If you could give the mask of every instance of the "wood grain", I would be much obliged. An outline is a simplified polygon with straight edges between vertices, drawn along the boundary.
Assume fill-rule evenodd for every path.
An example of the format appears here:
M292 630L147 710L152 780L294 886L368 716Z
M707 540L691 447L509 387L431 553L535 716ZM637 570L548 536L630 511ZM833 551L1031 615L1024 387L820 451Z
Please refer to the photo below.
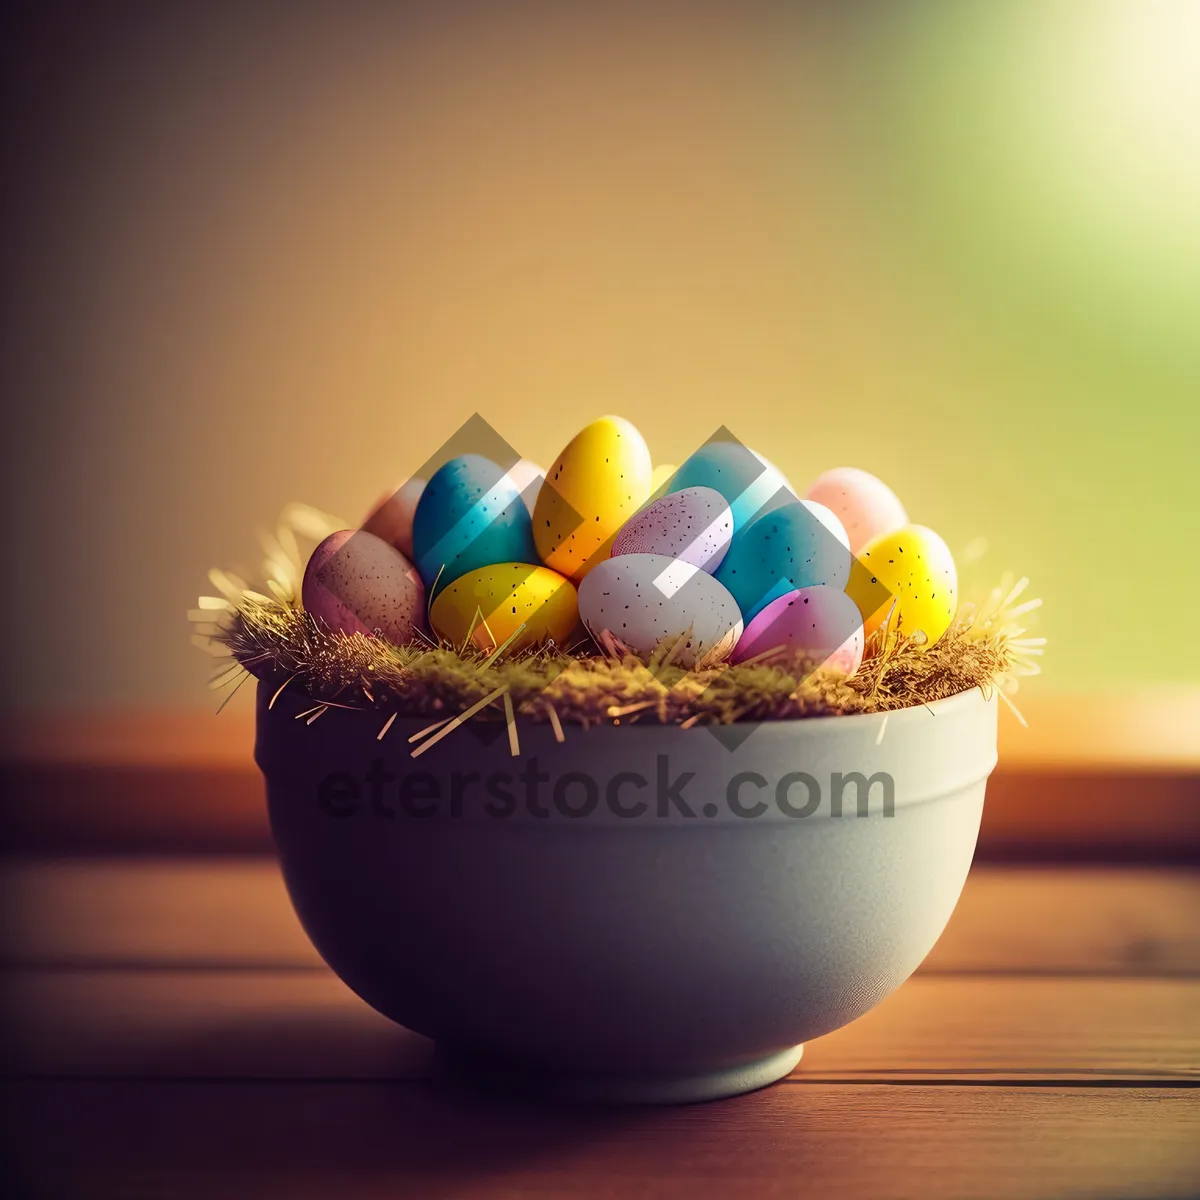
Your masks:
M446 1086L275 1084L225 1086L139 1083L19 1083L4 1088L15 1170L43 1194L106 1197L163 1196L388 1197L692 1197L899 1196L939 1198L1194 1197L1200 1173L1200 1099L1195 1092L1132 1088L1122 1089L784 1085L724 1102L690 1108L619 1110L543 1106Z
M432 1063L428 1042L375 1014L329 972L26 971L10 975L4 984L11 1041L7 1069L19 1075L241 1079L427 1079ZM802 1080L977 1079L1010 1080L1167 1080L1200 1082L1200 981L970 978L918 976L853 1024L811 1043L795 1075Z
M11 718L0 730L0 767L4 773L3 814L9 852L50 854L263 852L271 847L261 781L252 762L253 727L248 714L130 713ZM981 858L1063 857L1100 859L1200 861L1200 687L1176 687L1147 693L1080 695L1035 692L1020 699L1030 727L1021 728L1006 709L1001 714L1001 762L990 783L980 844Z
M0 928L0 964L125 966L324 968L294 915L274 859L128 860L6 863L0 870L0 905L8 918ZM1200 976L1200 876L1179 869L974 867L949 926L921 969L942 972Z
M97 1197L285 1195L289 1197L743 1196L1096 1197L1195 1197L1200 1191L1200 876L1177 870L976 868L948 931L922 971L862 1019L811 1044L790 1079L756 1094L692 1108L619 1110L545 1104L484 1091L438 1072L429 1042L373 1013L316 960L292 914L275 865L268 860L171 860L8 864L1 876L7 921L0 947L8 1081L2 1085L8 1166L18 1194Z

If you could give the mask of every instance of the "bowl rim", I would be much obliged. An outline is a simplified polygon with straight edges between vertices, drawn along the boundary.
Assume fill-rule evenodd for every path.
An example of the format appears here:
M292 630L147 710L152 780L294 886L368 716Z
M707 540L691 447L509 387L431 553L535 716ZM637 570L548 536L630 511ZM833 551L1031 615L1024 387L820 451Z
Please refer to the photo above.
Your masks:
M658 829L681 825L697 828L694 818L698 812L706 818L701 824L705 829L728 825L746 826L745 815L727 798L736 778L762 789L774 778L776 795L785 778L831 780L828 788L821 787L816 808L799 813L770 810L759 814L765 827L796 824L792 817L803 816L820 819L839 815L833 795L857 777L859 789L865 784L869 794L879 773L884 777L884 808L898 810L949 796L987 779L996 765L996 717L998 697L977 687L937 701L884 713L773 720L756 723L754 735L767 738L765 767L754 767L740 742L730 746L725 808L707 801L694 812L659 811L663 803L659 799L652 814L627 821L628 813L618 811L611 820L593 805L588 813L523 812L518 801L515 812L504 813L504 824L544 823L593 826L615 824L628 828L651 824ZM681 770L709 771L714 763L706 745L713 729L698 725L685 730L678 725L644 721L621 727L606 723L567 733L565 745L547 746L552 733L548 722L537 725L532 742L526 741L528 726L511 758L502 733L492 745L500 745L493 771L506 787L515 787L515 776L504 767L516 758L536 764L541 754L551 751L556 758L578 737L585 743L577 752L577 768L560 761L543 764L561 779L596 769L628 774L635 766L644 786L660 778L662 755L683 755ZM302 749L307 732L288 712L269 712L263 699L259 706L254 759L267 778L269 794L274 780L283 790L303 780L309 769L329 769L326 754L368 748L360 712L348 746L339 747L340 736L326 723L317 731L312 759ZM435 779L440 789L458 768L447 764L442 751L424 767L406 753L406 735L430 724L428 716L408 716L391 722L385 730L392 739L392 752L415 764L401 772L401 777L424 775ZM353 795L343 800L358 813L382 800L366 805L358 789L361 784L355 773L360 760L353 758L354 766L329 771L329 776L354 776ZM448 814L470 824L483 818L478 812L462 810ZM889 792L886 780L901 777L893 772L903 773L906 784ZM926 725L919 731L916 722L953 714L953 719ZM841 754L855 755L848 771L837 764ZM466 763L467 774L486 767L483 760ZM625 744L631 757L621 762L613 758ZM344 710L333 715L335 724L353 715ZM426 818L434 814L404 811L408 817ZM899 715L899 729L888 728L887 721ZM813 756L808 762L797 762L796 753ZM582 823L570 818L591 815L593 819Z

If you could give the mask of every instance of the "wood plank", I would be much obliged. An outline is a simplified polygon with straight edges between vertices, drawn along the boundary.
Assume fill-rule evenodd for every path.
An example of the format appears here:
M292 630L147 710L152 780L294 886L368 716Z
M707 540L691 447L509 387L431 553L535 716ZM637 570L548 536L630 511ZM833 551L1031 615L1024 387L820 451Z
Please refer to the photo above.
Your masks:
M428 1078L432 1067L428 1042L377 1015L328 972L128 971L11 971L4 980L9 1032L8 1070L26 1076L351 1079ZM807 1081L992 1079L1001 1080L1200 1081L1200 982L1184 980L989 978L915 977L865 1017L807 1047L796 1077Z
M0 867L0 902L7 917L0 929L0 963L202 967L324 967L293 912L277 862L272 858L215 858L195 859L128 859L9 862Z
M56 1195L189 1197L279 1195L292 1197L516 1197L520 1196L663 1197L921 1196L930 1200L1007 1200L1064 1195L1194 1197L1200 1173L1200 1095L1194 1090L783 1085L715 1104L667 1109L603 1109L540 1105L448 1086L395 1085L18 1083L4 1087L14 1167L31 1192Z
M295 917L274 860L217 858L192 860L122 860L8 863L0 871L0 902L8 918L0 927L0 964L48 965L321 968L321 963ZM923 971L999 973L1004 972L1200 976L1200 873L1177 870L1128 870L1095 867L1063 869L976 866L949 925L923 967Z
M272 848L262 780L250 759L229 766L182 763L155 764L50 760L8 763L3 770L2 808L6 853L35 855L269 853Z
M977 857L982 861L1099 861L1125 864L1163 862L1194 865L1200 861L1200 775L1191 770L1144 767L1022 767L1001 763L988 784Z
M1200 976L1200 872L1176 869L1010 867L978 865L972 870L951 921L923 965L923 971L997 973L1117 974L1177 976Z

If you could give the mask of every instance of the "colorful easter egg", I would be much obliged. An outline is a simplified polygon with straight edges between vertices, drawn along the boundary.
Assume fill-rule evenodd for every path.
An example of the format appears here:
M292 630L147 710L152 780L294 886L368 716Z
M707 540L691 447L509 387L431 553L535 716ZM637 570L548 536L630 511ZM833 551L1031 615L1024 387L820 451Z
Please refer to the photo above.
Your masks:
M579 582L597 562L607 558L611 539L649 497L652 470L649 451L636 427L620 417L604 417L588 425L568 444L551 467L537 497L533 515L533 534L539 556L546 565Z
M448 461L433 474L421 496L414 515L413 544L416 566L427 587L438 591L459 577L480 567L503 563L535 561L537 556L532 536L530 514L513 479L491 460L477 455L462 455Z
M732 656L732 661L738 663L753 659L774 663L802 661L811 669L824 665L848 675L854 673L861 664L864 646L864 634L861 616L856 605L845 592L824 584L789 592L771 601L746 626Z
M924 633L924 645L931 646L939 640L952 623L957 607L957 576L952 554L939 535L924 526L910 525L896 531L880 535L868 542L857 558L862 569L854 571L846 590L861 612L867 637L887 620L903 636ZM892 595L884 599L879 591L880 584Z
M783 504L796 501L796 497L783 474L759 454L736 442L709 442L690 456L681 466L669 484L671 493L698 486L713 488L722 494L730 505L733 513L735 532L750 523L755 517Z
M867 542L881 534L895 531L909 523L906 511L897 496L881 480L867 472L853 467L840 467L824 472L807 491L807 499L823 504L839 518L846 532L852 553L857 554Z
M425 486L424 480L414 478L403 483L396 489L382 495L362 523L362 529L381 538L395 547L409 559L413 558L413 544L412 535L415 510Z
M747 621L752 620L771 601L793 590L822 585L844 590L850 575L851 556L846 536L837 518L824 506L808 501L792 501L759 517L736 535L716 575L737 601Z
M627 521L612 544L611 557L639 553L662 554L696 566L713 574L726 555L733 532L733 515L723 496L713 488L696 487L668 494L650 504Z
M540 466L530 460L521 458L507 472L509 478L520 493L527 508L532 513L545 472Z
M707 666L723 660L731 652L742 632L742 616L732 596L713 576L695 566L658 554L626 554L599 562L581 582L579 596L580 618L598 644L604 648L606 630L637 655L648 656L664 641L673 643L683 635L685 639L671 660L682 667Z
M302 586L302 607L320 624L332 632L381 636L397 644L408 643L425 624L425 590L417 571L399 550L375 535L361 530L343 530L326 537L313 551L305 571Z
M546 567L514 562L484 566L462 575L441 590L431 606L430 621L435 632L451 645L462 646L469 640L479 648L490 651L516 635L508 650L517 651L552 641L561 646L567 641L578 621L576 589L566 578Z

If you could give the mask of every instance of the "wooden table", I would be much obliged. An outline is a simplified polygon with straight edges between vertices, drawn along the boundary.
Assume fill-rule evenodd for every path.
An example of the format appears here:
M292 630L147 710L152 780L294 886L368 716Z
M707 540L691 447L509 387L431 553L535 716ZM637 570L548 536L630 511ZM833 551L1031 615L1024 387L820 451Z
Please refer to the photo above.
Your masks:
M1200 876L1184 870L976 867L950 927L921 971L892 997L851 1026L808 1045L802 1064L788 1080L753 1095L691 1108L622 1110L548 1105L482 1091L437 1075L427 1041L392 1025L357 1000L316 958L293 917L273 862L258 859L147 860L10 864L2 874L7 919L1 943L9 1033L4 1091L9 1155L30 1194L95 1196L360 1196L659 1195L1005 1197L1196 1196L1200 1188Z

